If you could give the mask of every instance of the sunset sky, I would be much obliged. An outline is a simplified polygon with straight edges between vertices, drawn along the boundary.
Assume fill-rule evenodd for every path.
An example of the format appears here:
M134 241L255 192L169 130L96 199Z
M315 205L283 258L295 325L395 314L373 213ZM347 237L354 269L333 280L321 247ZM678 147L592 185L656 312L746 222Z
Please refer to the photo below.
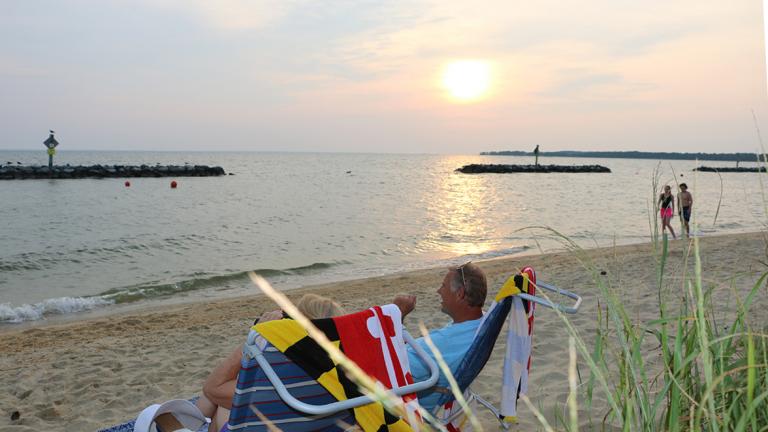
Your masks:
M754 109L763 136L768 136L768 122L762 1L567 0L431 1L61 0L5 0L0 3L0 149L41 149L49 128L56 130L62 149L123 150L219 150L442 153L475 153L488 150L530 150L537 144L544 150L629 150L707 152L758 151L759 145L752 113Z

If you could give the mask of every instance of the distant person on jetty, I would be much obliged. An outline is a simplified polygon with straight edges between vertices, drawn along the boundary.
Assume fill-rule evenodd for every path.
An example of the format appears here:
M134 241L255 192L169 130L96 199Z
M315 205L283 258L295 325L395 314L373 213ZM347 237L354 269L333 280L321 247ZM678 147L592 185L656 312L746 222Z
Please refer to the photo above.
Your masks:
M239 345L235 350L214 369L206 380L203 387L203 393L196 403L201 412L207 417L212 418L208 430L218 432L228 420L229 413L237 382L237 376L240 370L243 346ZM298 301L296 305L300 312L310 319L330 318L336 316L344 315L344 310L339 304L328 298L313 294L306 294ZM281 309L264 313L257 322L264 322L284 318Z
M686 233L686 237L690 237L690 232L689 225L690 221L693 202L692 194L688 190L686 183L680 183L679 187L680 191L678 198L678 203L679 213L681 218L681 222Z
M658 202L660 210L659 210L662 223L662 233L664 234L667 228L668 228L675 240L676 238L674 230L670 224L670 222L674 214L674 197L671 192L671 188L669 185L665 185L664 192L660 194Z
M440 352L452 372L456 371L474 339L483 315L482 309L487 295L487 283L485 274L478 266L470 262L458 267L450 268L437 292L441 299L441 311L453 319L449 325L429 332L430 337ZM414 381L424 381L430 376L429 371L418 358L412 348L408 347L409 363ZM416 296L401 296L395 298L394 303L399 306L404 316L415 308ZM419 398L419 404L428 411L432 411L441 395L437 391ZM417 338L417 342L433 360L434 355L422 338ZM441 370L437 386L444 388L450 387Z

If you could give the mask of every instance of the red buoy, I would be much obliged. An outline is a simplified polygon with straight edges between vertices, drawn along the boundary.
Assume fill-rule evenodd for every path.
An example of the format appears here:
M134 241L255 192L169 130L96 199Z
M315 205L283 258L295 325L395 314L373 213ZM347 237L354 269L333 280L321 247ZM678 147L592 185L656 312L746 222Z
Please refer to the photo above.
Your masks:
M177 183L174 179L170 184L170 187L173 189L177 188Z
M130 181L125 181L124 185L126 186L124 187L130 187L131 185Z

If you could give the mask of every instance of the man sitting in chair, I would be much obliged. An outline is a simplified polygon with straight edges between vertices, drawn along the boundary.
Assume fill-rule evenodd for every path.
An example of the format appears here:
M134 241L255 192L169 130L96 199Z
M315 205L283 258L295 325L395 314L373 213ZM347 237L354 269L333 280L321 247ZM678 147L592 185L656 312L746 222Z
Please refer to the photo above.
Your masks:
M485 275L479 267L470 262L458 267L450 268L437 292L441 298L441 311L447 314L454 322L442 328L430 331L430 337L451 370L455 372L470 346L480 325L487 293L487 283ZM414 381L420 381L429 377L429 370L418 360L414 351L409 348L408 352L411 371ZM401 310L404 316L415 308L416 299L413 295L399 295L393 301ZM434 392L425 396L419 394L419 402L428 412L433 410L441 394ZM449 386L447 380L441 371L437 386L445 388ZM416 339L428 355L435 357L422 338Z

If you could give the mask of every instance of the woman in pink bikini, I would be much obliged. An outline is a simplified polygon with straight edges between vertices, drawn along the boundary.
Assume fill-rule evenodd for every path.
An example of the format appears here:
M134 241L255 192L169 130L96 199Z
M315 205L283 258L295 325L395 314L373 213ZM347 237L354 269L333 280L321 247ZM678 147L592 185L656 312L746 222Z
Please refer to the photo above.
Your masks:
M674 230L670 224L672 218L674 213L674 197L671 192L671 186L666 185L663 192L660 196L658 201L660 209L660 215L662 222L662 233L664 234L667 228L668 228L674 239L677 239Z

